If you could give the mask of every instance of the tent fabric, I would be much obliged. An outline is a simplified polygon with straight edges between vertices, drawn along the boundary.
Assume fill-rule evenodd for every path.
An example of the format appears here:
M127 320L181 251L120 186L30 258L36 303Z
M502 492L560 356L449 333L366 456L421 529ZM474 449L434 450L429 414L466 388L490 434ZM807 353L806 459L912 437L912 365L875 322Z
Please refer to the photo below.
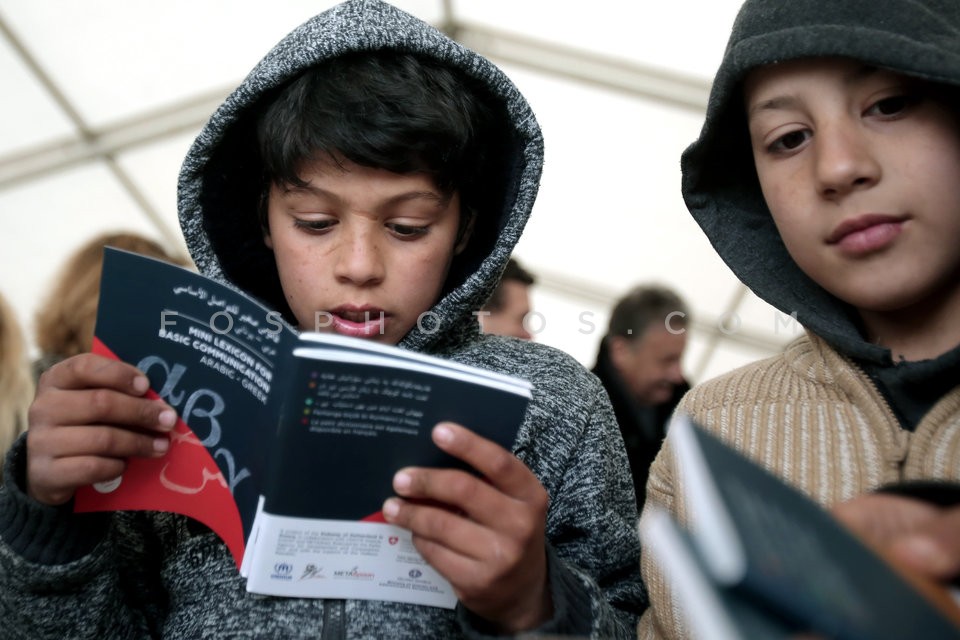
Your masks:
M394 0L398 7L440 26L502 67L527 97L544 129L546 162L539 198L515 256L537 277L529 326L537 340L561 348L591 367L613 300L638 282L655 281L673 287L688 301L693 319L684 367L695 382L779 350L802 330L747 291L719 259L686 210L680 196L679 154L699 133L709 82L720 57L740 0L684 0L656 4L601 0L585 5L534 0ZM0 103L0 289L31 333L33 316L67 256L84 241L105 231L132 230L160 241L176 252L185 253L176 222L176 178L185 152L211 111L269 47L308 17L334 4L330 1L172 0L158 4L119 0L47 1L0 0L0 69L8 98Z

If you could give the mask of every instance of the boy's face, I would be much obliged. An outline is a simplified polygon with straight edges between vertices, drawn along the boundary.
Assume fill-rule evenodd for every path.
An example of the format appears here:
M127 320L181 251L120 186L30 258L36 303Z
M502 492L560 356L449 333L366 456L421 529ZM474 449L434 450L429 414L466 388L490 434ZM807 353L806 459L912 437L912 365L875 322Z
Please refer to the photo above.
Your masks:
M501 301L498 308L479 315L483 333L490 334L516 337L529 340L534 336L527 330L525 322L527 316L531 311L531 305L528 285L517 280L505 279L499 284Z
M755 69L747 78L745 94L752 149L763 194L788 251L800 268L825 289L867 314L906 310L944 295L960 297L960 253L955 247L960 234L960 128L956 114L930 93L931 86L894 73L865 66L855 60L816 58L789 62Z
M458 195L443 195L425 175L402 175L345 162L342 168L328 160L305 163L299 177L308 184L304 187L274 185L269 193L267 246L273 250L285 297L302 330L315 330L370 339L396 345L438 299L456 250L460 215ZM423 318L422 327L433 328L433 318Z

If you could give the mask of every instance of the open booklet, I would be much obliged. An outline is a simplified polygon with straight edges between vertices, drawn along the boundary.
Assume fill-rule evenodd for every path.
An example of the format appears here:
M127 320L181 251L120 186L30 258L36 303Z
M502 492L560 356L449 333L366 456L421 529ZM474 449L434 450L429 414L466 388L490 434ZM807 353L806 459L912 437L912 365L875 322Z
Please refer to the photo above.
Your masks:
M161 459L131 459L124 474L116 480L77 490L76 511L149 510L178 512L203 522L225 541L253 592L276 595L392 600L452 608L457 600L449 584L425 562L413 546L409 532L384 522L379 508L392 491L392 475L403 466L467 467L432 444L430 433L437 421L455 421L510 449L531 397L531 384L517 378L373 342L324 333L296 333L279 316L245 294L184 268L109 247L105 254L93 351L134 364L151 378L151 396L161 398L177 410L180 419L172 434L170 451Z
M680 414L671 423L668 434L679 470L692 528L682 529L669 513L651 504L641 523L641 538L663 570L696 637L706 640L751 640L755 638L793 638L802 632L836 640L953 639L960 637L960 608L948 590L894 568L839 523L817 503Z

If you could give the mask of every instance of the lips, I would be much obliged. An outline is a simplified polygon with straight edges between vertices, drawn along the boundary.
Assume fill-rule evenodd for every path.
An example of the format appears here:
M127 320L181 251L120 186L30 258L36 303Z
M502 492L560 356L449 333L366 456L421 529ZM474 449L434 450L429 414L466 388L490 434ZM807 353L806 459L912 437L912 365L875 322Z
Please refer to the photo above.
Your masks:
M881 214L866 214L842 221L826 239L827 244L836 246L846 253L854 255L859 255L880 250L886 247L901 233L906 217Z
M387 315L382 309L371 307L341 306L331 311L331 326L336 333L355 337L368 338L383 334Z

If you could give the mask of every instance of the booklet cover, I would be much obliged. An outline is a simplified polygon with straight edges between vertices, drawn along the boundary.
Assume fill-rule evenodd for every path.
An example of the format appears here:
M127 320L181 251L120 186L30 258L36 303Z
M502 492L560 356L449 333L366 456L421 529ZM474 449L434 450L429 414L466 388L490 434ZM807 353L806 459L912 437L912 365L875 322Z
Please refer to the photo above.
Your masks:
M879 640L905 638L943 639L960 637L960 609L946 590L901 574L814 501L681 415L671 423L668 434L678 463L691 520L691 531L679 537L653 517L653 533L647 523L640 533L674 585L692 582L707 586L734 629L761 622L783 631L802 630L841 640ZM692 601L684 603L684 611L695 628L719 628L714 619L703 618L708 610ZM743 635L704 635L708 638L751 637ZM753 619L745 622L741 612L748 607ZM672 539L672 552L662 541ZM676 587L689 594L690 587Z
M681 610L688 613L688 621L695 637L704 640L796 640L804 631L803 627L784 619L765 607L758 606L741 593L727 588L712 579L690 532L681 528L667 511L651 505L641 524L641 537L661 565Z
M124 474L114 481L80 489L75 500L76 511L147 509L181 513L205 523L226 542L252 591L276 595L381 599L453 607L456 601L449 584L427 565L412 546L409 533L384 522L379 507L392 494L392 475L405 465L465 467L433 445L429 432L438 421L455 421L510 449L525 413L532 386L524 380L368 341L321 333L296 334L279 316L245 294L184 268L109 247L105 254L94 351L135 365L151 378L151 394L168 402L180 414L168 454L160 459L131 459Z

